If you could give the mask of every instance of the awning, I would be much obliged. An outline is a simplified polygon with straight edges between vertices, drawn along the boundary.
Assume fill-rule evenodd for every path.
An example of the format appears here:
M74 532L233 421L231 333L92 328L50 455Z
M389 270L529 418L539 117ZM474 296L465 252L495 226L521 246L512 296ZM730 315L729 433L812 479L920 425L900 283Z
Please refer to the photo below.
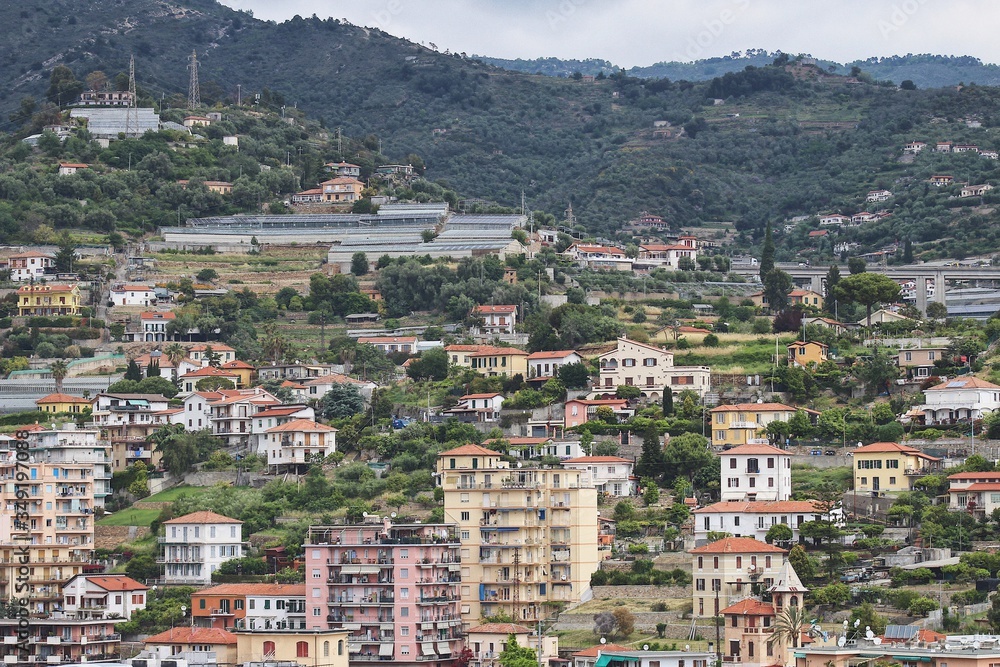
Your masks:
M441 656L451 654L451 650L448 642L437 642L437 651Z
M357 565L346 565L341 568L341 574L361 574L361 566Z
M349 650L349 653L361 653L361 644L359 643L349 642L348 646Z
M433 643L422 643L421 646L421 654L427 656L431 656L436 655L435 647Z
M627 657L619 655L602 654L598 659L594 667L605 667L613 662L619 663L624 662L630 662L639 663L639 657Z
M910 662L931 662L931 658L928 656L918 656L896 655L891 655L892 659L894 660Z
M421 631L422 630L431 630L435 627L433 622L422 622L420 626Z
M379 652L379 656L388 657L393 656L393 643L384 643L380 645Z

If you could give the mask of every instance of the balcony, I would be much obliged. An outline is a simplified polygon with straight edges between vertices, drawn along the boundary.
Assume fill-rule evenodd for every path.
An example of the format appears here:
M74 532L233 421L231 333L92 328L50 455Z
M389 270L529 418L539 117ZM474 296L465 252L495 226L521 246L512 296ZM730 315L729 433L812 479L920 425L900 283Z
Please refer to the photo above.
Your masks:
M235 612L233 612L228 609L212 609L210 612L210 616L233 616Z

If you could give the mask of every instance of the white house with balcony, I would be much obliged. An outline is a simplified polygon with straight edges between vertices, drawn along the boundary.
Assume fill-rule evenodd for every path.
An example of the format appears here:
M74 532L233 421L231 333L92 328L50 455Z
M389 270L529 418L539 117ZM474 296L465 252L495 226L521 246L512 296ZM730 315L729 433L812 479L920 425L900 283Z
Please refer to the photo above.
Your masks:
M199 511L163 522L164 534L158 538L160 552L157 561L163 565L163 583L177 585L211 585L211 575L224 561L243 557L242 521L208 511Z
M149 587L123 574L79 574L72 577L62 586L63 604L63 611L72 618L85 619L96 619L117 618L129 620L133 612L145 609Z
M258 446L266 454L268 466L274 469L285 468L303 469L314 463L319 462L336 451L336 437L337 429L308 419L296 419L289 422L266 430L260 438Z
M162 342L179 339L178 335L168 333L168 325L175 320L176 316L172 311L148 311L140 313L140 321L139 340L146 342Z
M691 390L702 396L709 392L711 371L708 366L674 366L674 354L669 351L625 338L618 338L616 349L599 356L600 370L599 385L594 387L593 394L600 397L613 394L619 385L640 387L642 396L654 401L660 400L667 389L676 394L684 390Z
M633 475L634 464L632 460L616 456L584 456L565 460L561 463L565 468L581 470L593 486L600 492L616 497L627 497L635 494L637 485Z
M1000 408L1000 386L972 376L952 379L924 390L925 404L917 406L916 410L923 413L925 425L948 424L977 420Z
M462 396L454 407L448 409L443 413L471 422L490 422L498 420L503 403L505 399L504 395L498 392L471 394Z
M696 546L709 543L709 533L728 533L736 537L750 537L762 542L766 541L767 532L775 525L783 524L792 529L792 541L797 542L799 538L799 528L803 522L825 519L825 516L814 501L801 501L784 500L771 502L763 501L722 501L694 510L694 533Z
M477 305L472 312L473 317L481 322L469 330L474 335L488 335L513 334L518 310L516 305Z
M113 286L110 291L110 300L114 306L149 306L156 303L156 297L153 285L125 284Z
M968 512L977 517L990 517L994 509L1000 508L1000 472L963 472L948 476L949 484L949 510L954 511Z
M583 357L573 350L560 350L558 351L541 351L530 354L527 359L528 363L528 380L540 380L558 377L558 370L563 365L583 362Z
M745 444L721 453L721 501L779 501L788 500L791 495L791 457L788 452L766 444Z

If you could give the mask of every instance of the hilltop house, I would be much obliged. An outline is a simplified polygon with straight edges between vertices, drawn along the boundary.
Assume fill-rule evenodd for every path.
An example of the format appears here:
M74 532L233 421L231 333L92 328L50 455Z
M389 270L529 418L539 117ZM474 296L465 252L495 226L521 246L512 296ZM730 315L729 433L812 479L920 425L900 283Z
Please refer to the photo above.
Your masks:
M978 378L967 376L953 379L924 390L925 403L916 408L924 414L925 425L948 424L977 420L1000 408L1000 386Z
M941 459L926 454L915 448L897 443L879 442L851 450L854 469L854 488L856 492L867 493L888 493L912 490L919 478L940 471L942 467Z
M669 351L625 338L618 338L616 348L599 356L600 369L600 380L593 392L605 397L622 385L639 387L643 396L653 400L659 400L667 389L675 393L685 390L692 390L702 396L710 390L710 371L709 367L673 366L674 354Z

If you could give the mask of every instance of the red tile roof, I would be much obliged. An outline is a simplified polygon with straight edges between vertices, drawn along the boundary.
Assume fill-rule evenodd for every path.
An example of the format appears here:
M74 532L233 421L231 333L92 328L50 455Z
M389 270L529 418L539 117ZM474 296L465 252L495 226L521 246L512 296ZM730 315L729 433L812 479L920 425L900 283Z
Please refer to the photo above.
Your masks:
M710 412L728 412L732 411L739 412L763 412L786 411L796 412L796 408L784 404L776 403L738 403L740 404L722 405L711 409Z
M493 355L500 356L506 355L519 356L529 356L528 352L512 347L481 346L470 356L489 356Z
M775 612L774 607L769 603L762 602L756 599L748 598L721 610L719 614L745 615L766 616L774 616Z
M228 378L239 377L235 373L211 366L206 366L193 371L191 371L182 376L183 378L200 377L223 377Z
M193 595L224 595L247 596L305 596L305 583L291 584L261 583L231 583L229 584L222 584L199 590Z
M188 644L211 645L234 645L238 642L236 635L225 630L217 628L208 628L180 626L149 637L144 642L154 644Z
M597 657L599 653L606 652L631 651L635 650L634 648L616 644L611 643L607 644L601 645L596 645L572 654L573 657Z
M949 380L936 386L931 387L924 391L964 390L962 389L995 389L1000 390L1000 386L978 378L972 377L966 377Z
M948 479L961 480L985 480L1000 479L1000 472L963 472L954 474L948 476Z
M270 428L265 431L267 433L297 432L337 432L336 428L321 424L312 420L300 418L291 421L281 425Z
M897 443L885 442L877 442L852 450L853 454L888 453L899 453L916 456L934 461L940 461L941 459L930 456L915 448Z
M502 394L498 392L488 393L471 394L460 397L460 400L483 399L493 398L497 396L502 396Z
M953 490L958 492L973 491L1000 491L1000 483L996 482L976 482L964 488Z
M122 575L116 576L86 576L86 580L105 590L114 591L148 590L148 587L130 577Z
M814 513L821 511L815 501L806 500L802 501L784 500L782 501L722 501L694 510L696 514L737 512L741 513L782 513L791 512Z
M553 359L562 359L574 354L579 354L572 350L561 350L557 351L542 351L533 353L528 356L528 360Z
M249 363L241 360L233 360L222 365L221 368L224 369L243 369L256 370L256 367Z
M63 393L52 393L34 401L37 405L55 403L70 403L91 404L92 400L70 395Z
M742 537L728 537L690 550L689 553L695 554L712 553L787 553L783 549L757 540L752 538Z
M501 453L491 450L475 444L468 444L440 453L438 457L451 456L481 455L490 456L501 456Z
M172 311L158 312L148 311L140 314L140 320L146 320L159 319L172 320L176 318L176 314Z
M209 511L197 511L186 515L168 520L163 522L165 524L210 524L233 523L242 524L242 521L235 519Z
M474 312L486 314L512 314L517 310L517 306L511 305L478 305L474 308Z

